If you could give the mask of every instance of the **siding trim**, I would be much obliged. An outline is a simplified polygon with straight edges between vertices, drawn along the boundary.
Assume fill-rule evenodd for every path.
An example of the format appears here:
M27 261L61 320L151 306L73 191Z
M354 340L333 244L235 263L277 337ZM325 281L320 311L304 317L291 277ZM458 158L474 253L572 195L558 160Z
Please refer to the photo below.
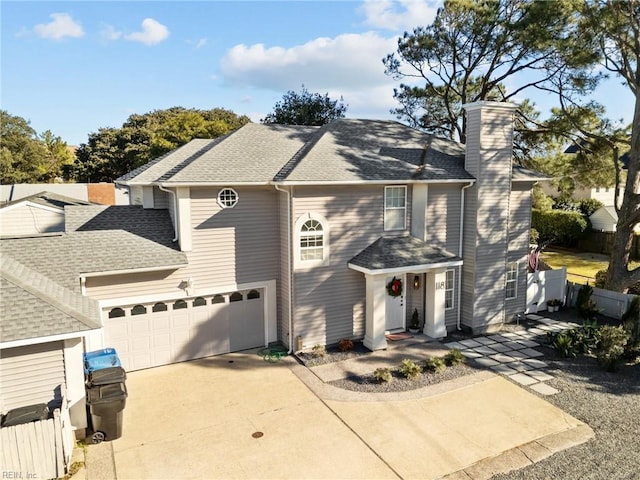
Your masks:
M0 349L11 348L52 342L70 339L87 337L94 332L99 331L103 328L102 327L80 332L74 332L55 335L51 336L23 339L7 342L0 342Z
M134 269L126 269L109 271L97 272L88 272L80 274L80 278L81 282L86 278L118 275L124 274L139 273L160 271L171 270L175 270L183 268L189 266L189 262L186 263L162 266L150 267L146 267Z
M348 267L359 272L370 275L389 274L418 273L436 269L461 266L464 262L461 260L453 260L453 261L429 264L421 265L414 265L401 267L382 269L370 269L350 263L348 263Z

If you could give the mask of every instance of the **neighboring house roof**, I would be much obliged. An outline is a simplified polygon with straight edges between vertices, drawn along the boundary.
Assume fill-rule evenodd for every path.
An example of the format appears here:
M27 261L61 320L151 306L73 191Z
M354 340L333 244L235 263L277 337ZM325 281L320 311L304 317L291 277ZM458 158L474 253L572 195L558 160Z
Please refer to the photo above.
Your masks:
M197 139L117 179L116 183L131 185L161 184L167 186L217 184L268 184L273 182L318 184L337 183L433 181L470 181L475 178L464 169L465 145L420 131L394 121L347 119L340 119L320 127L253 124L248 124L225 136L212 140ZM514 181L538 181L545 177L519 167L514 169Z
M21 340L80 332L101 328L100 313L98 302L70 290L3 254L0 263L0 288L2 292L0 296L0 342L4 344Z
M89 202L66 196L46 191L43 191L38 193L12 201L8 202L0 207L0 208L4 209L25 203L29 203L42 206L60 209L62 211L66 205L89 205Z
M3 257L8 256L72 291L80 292L80 275L109 273L183 267L188 264L186 254L178 250L177 242L171 242L175 232L167 210L145 210L140 206L91 206L71 206L66 208L66 233L56 236L9 239L0 240L0 247Z
M416 270L422 267L432 268L437 265L446 266L454 266L463 264L461 258L441 248L433 246L413 236L403 236L399 237L381 237L354 257L348 263L350 268L367 273L380 273L384 271L390 273L407 271L412 269Z

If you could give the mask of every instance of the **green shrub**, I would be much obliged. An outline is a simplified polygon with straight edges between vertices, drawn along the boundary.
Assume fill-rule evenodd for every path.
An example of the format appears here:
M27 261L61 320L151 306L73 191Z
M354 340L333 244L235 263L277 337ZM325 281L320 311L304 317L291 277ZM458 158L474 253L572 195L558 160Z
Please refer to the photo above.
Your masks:
M554 199L550 196L546 195L540 186L536 184L533 189L532 194L532 208L540 210L551 210L554 204Z
M543 211L541 210L532 210L532 228L536 229L539 234L539 242L553 241L556 244L568 246L573 246L583 235L587 229L588 224L584 217L578 212L558 210Z
M629 287L627 291L628 294L636 295L640 295L640 282L637 282Z
M445 355L444 359L446 364L450 366L453 366L466 363L466 357L462 354L461 349L453 348Z
M600 341L596 355L601 366L610 371L616 371L624 354L626 346L628 342L629 336L628 332L620 325L615 327L609 326L603 326L600 331Z
M577 351L574 341L573 337L569 334L565 332L548 332L547 337L549 341L559 356L563 358L572 358L576 357Z
M589 198L580 200L578 204L580 212L585 216L588 217L600 208L604 206L604 204L598 200Z
M599 288L604 289L606 281L607 271L607 269L603 270L599 270L595 275L595 280L594 284L596 288Z
M537 245L539 242L539 235L538 231L534 228L531 228L530 233L530 243L533 244Z
M337 347L340 352L344 352L353 350L354 346L354 344L352 340L346 339L341 339L338 343Z
M408 379L414 379L418 377L422 372L422 367L413 361L409 359L404 359L401 364L399 368L399 372Z
M317 344L312 347L311 355L315 358L319 358L325 356L326 352L326 350L325 346L320 344Z
M579 289L576 300L576 309L579 315L584 319L589 319L596 315L595 314L599 313L597 306L591 298L593 292L593 288L589 284L585 284Z
M388 383L393 379L392 374L390 369L388 368L378 368L374 371L374 375L376 379L379 383Z
M585 322L583 326L572 329L574 341L576 347L580 353L590 354L596 351L600 342L601 332L601 328L595 320Z
M431 371L435 373L441 373L445 371L447 367L444 359L440 357L428 357L426 361L426 368Z

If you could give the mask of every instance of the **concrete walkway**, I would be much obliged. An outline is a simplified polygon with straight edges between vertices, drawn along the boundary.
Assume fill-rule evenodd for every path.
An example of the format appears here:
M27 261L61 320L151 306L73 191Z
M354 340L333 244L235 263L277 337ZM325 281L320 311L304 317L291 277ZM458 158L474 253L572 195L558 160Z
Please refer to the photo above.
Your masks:
M312 478L316 479L351 478L413 478L488 479L494 474L522 467L594 437L591 428L489 369L464 377L409 392L378 394L351 392L330 386L323 379L365 371L372 371L380 365L393 367L404 358L425 358L425 350L436 356L448 351L441 343L417 342L403 347L400 342L364 360L311 371L290 357L277 364L266 363L253 352L236 353L130 373L127 382L129 396L125 410L123 438L88 448L84 478L152 479L159 478Z

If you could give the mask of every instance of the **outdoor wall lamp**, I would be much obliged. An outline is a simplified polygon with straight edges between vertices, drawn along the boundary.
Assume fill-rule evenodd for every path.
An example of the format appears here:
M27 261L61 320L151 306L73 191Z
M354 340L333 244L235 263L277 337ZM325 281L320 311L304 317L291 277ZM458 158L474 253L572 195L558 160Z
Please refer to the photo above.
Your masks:
M420 277L419 275L415 275L413 281L413 288L416 290L418 290L420 286Z

